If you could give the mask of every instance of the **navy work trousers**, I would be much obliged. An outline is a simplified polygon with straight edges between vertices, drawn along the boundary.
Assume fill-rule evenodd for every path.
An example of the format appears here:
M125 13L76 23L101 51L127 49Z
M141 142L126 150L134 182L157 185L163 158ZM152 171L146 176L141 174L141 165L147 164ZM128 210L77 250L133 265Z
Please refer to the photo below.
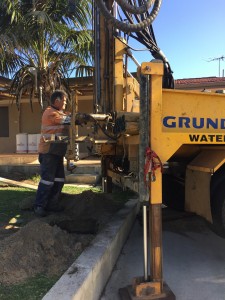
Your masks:
M59 199L65 180L65 176L63 158L65 157L52 154L46 153L48 154L39 154L40 170L41 179L39 183L35 203L35 207L39 206L45 208L50 204L56 204Z

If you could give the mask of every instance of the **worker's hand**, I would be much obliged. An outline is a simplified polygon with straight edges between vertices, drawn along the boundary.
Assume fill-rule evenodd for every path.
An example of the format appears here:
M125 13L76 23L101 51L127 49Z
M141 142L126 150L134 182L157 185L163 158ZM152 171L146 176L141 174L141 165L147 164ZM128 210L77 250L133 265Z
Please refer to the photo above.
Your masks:
M90 121L90 115L83 113L77 113L75 119L76 119L75 121L75 125L80 125L82 126L83 124L87 124L88 121Z

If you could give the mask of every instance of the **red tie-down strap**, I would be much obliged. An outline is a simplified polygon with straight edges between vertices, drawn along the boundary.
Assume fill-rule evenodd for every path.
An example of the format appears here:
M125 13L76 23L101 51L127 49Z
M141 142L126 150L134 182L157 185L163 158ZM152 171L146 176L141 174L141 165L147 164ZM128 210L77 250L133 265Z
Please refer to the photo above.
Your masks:
M144 180L146 184L150 181L149 177L149 173L150 174L152 182L156 180L155 171L159 168L160 168L162 173L163 169L162 163L158 155L152 150L148 147L146 150L145 157L144 175Z

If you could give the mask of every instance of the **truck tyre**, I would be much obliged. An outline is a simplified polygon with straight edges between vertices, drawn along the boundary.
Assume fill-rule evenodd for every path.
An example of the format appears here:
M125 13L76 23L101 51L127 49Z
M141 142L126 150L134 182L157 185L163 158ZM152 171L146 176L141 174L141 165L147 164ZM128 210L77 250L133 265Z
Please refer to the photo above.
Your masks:
M163 174L162 181L163 193L162 191L163 204L170 208L180 211L184 211L185 203L185 191L184 180L181 179L167 174Z
M221 183L220 183L216 190L211 196L211 210L213 222L213 226L212 228L215 233L222 237L225 237L225 185Z

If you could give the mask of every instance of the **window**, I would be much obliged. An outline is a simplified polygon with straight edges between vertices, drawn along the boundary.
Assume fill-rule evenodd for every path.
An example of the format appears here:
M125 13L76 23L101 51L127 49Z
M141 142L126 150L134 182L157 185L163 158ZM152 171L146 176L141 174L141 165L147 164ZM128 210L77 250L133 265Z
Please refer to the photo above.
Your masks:
M8 107L0 107L0 137L9 137L9 114Z

